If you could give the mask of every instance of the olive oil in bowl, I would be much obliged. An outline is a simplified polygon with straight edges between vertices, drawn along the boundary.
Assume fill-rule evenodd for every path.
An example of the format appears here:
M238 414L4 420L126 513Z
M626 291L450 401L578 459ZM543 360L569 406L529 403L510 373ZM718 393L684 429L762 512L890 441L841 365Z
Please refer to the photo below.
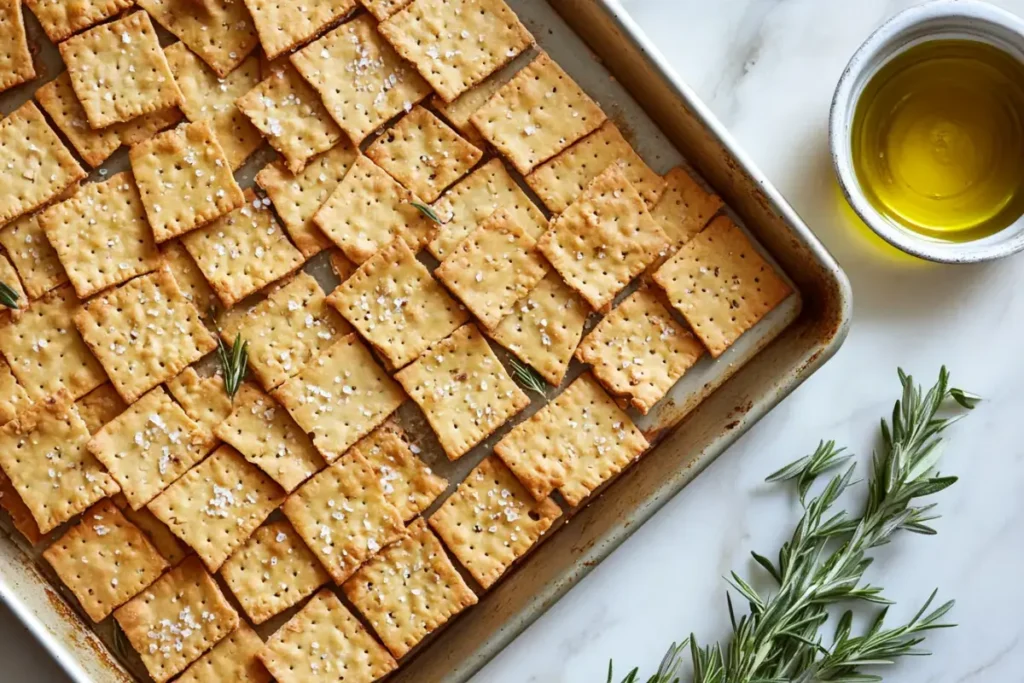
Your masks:
M857 179L869 203L886 218L918 234L944 241L961 242L983 238L1007 227L1024 213L1024 66L1010 55L986 43L964 39L942 39L920 43L895 56L870 78L859 98L852 123L852 160Z

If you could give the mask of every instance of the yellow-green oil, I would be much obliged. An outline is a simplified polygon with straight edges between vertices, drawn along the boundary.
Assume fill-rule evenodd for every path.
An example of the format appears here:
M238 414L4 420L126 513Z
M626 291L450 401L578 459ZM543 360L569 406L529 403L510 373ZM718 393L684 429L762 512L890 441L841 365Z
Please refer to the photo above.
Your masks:
M911 230L944 241L967 241L984 237L1005 228L1024 213L1024 65L994 46L975 41L954 39L930 41L913 46L884 65L866 85L855 110L852 140L853 162L859 182L871 204L884 215Z

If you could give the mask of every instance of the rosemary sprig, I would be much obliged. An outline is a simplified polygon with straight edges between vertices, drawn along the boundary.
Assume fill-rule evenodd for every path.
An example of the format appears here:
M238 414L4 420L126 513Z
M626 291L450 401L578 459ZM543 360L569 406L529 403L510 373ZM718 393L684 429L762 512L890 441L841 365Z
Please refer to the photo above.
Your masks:
M952 402L971 410L980 398L949 385L949 373L942 367L937 383L926 392L900 369L902 395L895 405L890 422L881 422L881 446L873 455L866 502L859 517L832 510L838 499L852 484L855 465L834 442L821 442L815 452L769 476L768 481L796 481L804 513L775 562L755 552L751 556L777 583L777 590L764 595L733 571L728 584L748 602L748 613L738 617L730 594L726 598L734 632L729 643L700 646L693 635L689 640L693 683L815 682L824 681L863 682L881 680L880 676L861 672L862 667L890 664L900 657L925 653L918 649L928 631L952 626L941 621L953 606L952 600L930 611L935 592L908 623L892 629L882 628L888 607L883 607L870 627L861 635L852 635L852 613L846 612L839 620L830 647L823 644L819 631L829 619L828 607L843 602L889 603L880 588L863 582L863 575L873 561L866 553L891 541L899 530L934 535L928 523L935 518L934 503L922 504L918 501L945 489L957 480L934 472L941 450L941 433L964 415L942 416L943 409ZM682 649L674 643L658 671L674 671L681 665ZM806 497L821 474L842 467L815 498ZM633 671L622 683L635 683L637 671ZM655 676L651 682L672 681Z
M0 282L0 304L10 309L18 309L20 295L15 289L3 282Z
M433 209L429 206L416 202L408 202L414 207L424 216L434 222L434 223L441 224L442 222Z
M217 351L222 371L225 391L232 401L247 373L247 362L248 358L247 349L248 341L243 341L239 332L230 350L222 339L218 337L218 347Z
M510 356L510 362L513 376L526 390L532 391L542 396L546 396L546 384L544 379L531 366L520 363L516 358Z

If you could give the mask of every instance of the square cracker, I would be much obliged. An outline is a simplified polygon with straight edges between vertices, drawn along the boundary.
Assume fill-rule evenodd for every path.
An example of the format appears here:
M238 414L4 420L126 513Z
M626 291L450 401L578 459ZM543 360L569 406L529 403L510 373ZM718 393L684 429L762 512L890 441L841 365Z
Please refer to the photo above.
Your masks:
M271 637L258 656L278 683L307 683L314 681L325 683L373 683L398 667L391 655L373 637L330 590L324 588Z
M110 177L105 181L85 184L72 198L56 204L43 211L39 218L48 240L55 250L79 298L85 299L103 290L154 270L160 266L161 258L148 223L138 190L130 173L124 172Z
M462 307L449 296L402 239L396 240L365 262L328 297L328 301L368 340L393 367L400 368L417 358L431 345L445 338L469 318Z
M136 0L151 16L205 62L219 77L225 77L234 71L260 43L252 19L241 0Z
M648 207L654 207L665 190L667 182L649 167L624 138L618 128L609 120L595 131L548 161L536 168L524 179L552 213L559 213L565 210L593 179L613 163L621 163L627 179L644 199Z
M368 621L394 657L401 658L429 634L442 626L466 608L477 603L477 598L450 561L441 544L423 520L419 519L410 526L408 535L384 549L360 568L343 586L346 597Z
M298 249L308 258L331 246L332 242L313 222L314 215L345 175L360 153L346 138L330 150L309 161L300 174L292 174L280 161L269 164L256 175L256 184L266 191L285 227Z
M487 140L509 159L518 171L525 175L537 166L598 128L607 119L602 110L572 79L568 74L545 53L541 54L520 71L471 116L470 120Z
M74 322L86 343L104 367L121 396L130 403L162 382L171 379L186 367L216 347L216 341L203 324L195 307L185 299L168 269L164 267L89 301L74 315Z
M24 410L0 430L0 466L12 482L43 534L47 533L102 499L119 491L116 482L86 448L89 436L86 426L66 394L62 392L55 397L39 402Z
M25 4L29 6L41 24L48 38L55 44L79 31L109 18L134 5L136 0L79 0L73 3L66 0L25 0Z
M30 299L37 299L56 287L68 282L67 274L61 264L56 252L50 244L38 219L41 212L34 212L16 219L0 229L0 242L15 268Z
M230 635L226 637L183 672L175 683L209 683L215 681L229 681L233 683L271 683L271 676L257 657L257 653L263 648L264 644L260 636L245 623L241 623Z
M632 405L645 415L704 353L704 347L692 334L676 321L653 289L642 289L629 296L599 322L577 349L576 356L580 361L591 365L595 376L612 395L629 398Z
M723 207L723 201L719 196L706 190L689 174L681 167L674 167L665 175L666 191L650 213L659 223L670 239L672 247L680 246L688 241L705 227L710 219Z
M25 82L35 77L36 73L25 30L21 0L0 0L0 91L4 90Z
M0 184L5 189L0 198L0 226L49 202L85 176L85 172L49 125L35 104L28 101L0 122Z
M301 271L292 278L274 289L267 298L251 308L241 307L229 311L221 320L221 333L225 342L232 342L239 333L248 343L249 366L266 391L272 390L297 373L313 359L351 329L346 321L326 303L326 295L312 276Z
M179 239L166 242L160 246L160 250L164 264L170 271L175 281L186 300L195 306L202 316L210 316L213 309L219 306L219 301L200 269Z
M27 392L19 383L11 371L9 364L0 358L0 426L12 420L21 409L31 405L31 401Z
M480 83L472 87L450 102L446 102L440 95L435 94L430 101L431 106L443 116L464 137L478 147L482 147L486 142L477 129L470 121L470 116L474 113L498 90L513 77L518 68L517 62L511 62Z
M231 169L208 121L202 120L180 126L132 147L129 154L132 169L156 240L161 243L186 233L242 206L245 201L243 193L235 181Z
M274 70L271 75L245 94L236 100L237 107L268 140L283 157L289 170L293 173L301 172L309 160L336 145L343 137L342 131L328 113L317 93L289 63L283 68Z
M252 622L257 625L297 604L329 581L330 576L288 521L281 520L266 524L258 529L243 547L233 554L221 568L220 574Z
M449 254L435 271L435 276L457 296L487 329L493 329L513 310L516 304L545 277L549 270L547 262L536 248L536 241L518 225L507 210L499 210L487 219Z
M688 242L654 274L655 282L665 289L673 307L681 312L713 357L717 358L735 341L792 293L791 288L765 259L737 225L728 216L719 216L704 230Z
M191 255L224 306L228 308L271 283L282 278L300 268L304 262L303 255L291 243L278 223L270 207L270 200L257 198L252 190L246 190L245 195L247 204L182 237L182 242Z
M552 270L532 289L494 329L487 332L492 338L538 372L552 386L560 386L582 336L589 312L589 305Z
M149 510L197 553L210 571L216 571L233 552L243 545L256 528L284 501L284 493L273 481L229 446L223 445L173 483L148 504Z
M273 0L244 0L245 4L252 16L264 51L268 59L273 60L308 41L326 28L352 11L356 6L356 0L320 0L310 5L294 0L277 1Z
M127 409L127 405L116 391L112 384L108 382L98 387L75 402L76 407L90 434L95 434L105 425L117 417Z
M132 646L138 653L150 676L158 683L163 683L185 669L188 665L230 633L240 624L238 614L227 601L217 584L204 568L198 557L190 556L129 602L115 611L114 616Z
M621 166L613 164L587 185L586 189L567 209L552 220L550 230L539 239L539 248L567 283L579 292L594 309L600 309L609 304L629 282L655 260L668 243L668 238L648 212L643 199L627 180Z
M412 202L423 203L421 199L394 180L386 172L364 156L359 156L354 162L323 204L314 214L313 221L328 238L340 247L348 258L357 263L364 262L397 237L401 237L415 252L432 238L437 226L413 206Z
M424 78L444 100L451 101L487 77L533 44L533 37L503 0L415 0L380 24L379 30L401 56L413 63Z
M263 138L260 132L236 106L234 101L256 86L260 79L260 65L258 56L251 55L224 77L219 76L182 42L177 42L163 49L177 84L183 95L182 109L191 121L208 120L230 166L235 169L241 166L248 157L262 145Z
M122 143L115 125L98 130L91 128L85 116L85 112L72 87L70 73L64 71L36 91L35 98L56 126L66 137L85 162L92 167L98 167L118 149Z
M359 0L361 5L375 17L379 21L383 21L396 12L409 4L413 0Z
M52 396L64 389L73 401L88 393L106 381L106 375L101 365L89 350L78 331L69 321L79 307L79 301L68 285L52 291L20 311L8 324L0 326L0 350L8 362L14 375L33 401Z
M357 338L355 334L350 334L336 341L298 374L277 388L273 396L283 404L298 424L312 436L314 444L327 462L333 462L350 447L380 424L402 404L406 397L402 389L375 361L369 351Z
M190 553L189 549L177 539L164 523L159 520L145 507L135 511L131 508L126 498L121 494L117 494L111 499L127 519L146 535L149 540L161 555L166 559L170 566L175 566Z
M510 443L503 457L508 462L518 462L516 471L528 471L536 454L528 451L539 447L552 455L547 460L560 459L566 466L564 481L557 488L569 504L576 507L599 486L611 479L646 450L648 442L626 413L604 392L591 374L585 373L579 377L554 400L537 413L540 418L520 434L519 444ZM571 460L562 454L570 451L576 456Z
M102 621L119 606L134 597L160 577L168 564L142 532L127 520L112 502L105 499L83 514L81 520L45 551L43 556L56 572L60 579L73 593L89 617L95 622Z
M88 444L88 448L118 482L125 497L133 509L141 508L208 454L214 445L209 434L204 432L160 386L140 398L117 417L97 431Z
M200 376L193 367L188 367L176 377L166 383L166 387L175 400L192 420L212 439L215 428L229 416L233 409L232 399L227 395L222 374L217 374L205 377Z
M479 167L443 195L433 206L442 223L435 238L428 245L430 252L441 261L485 219L499 209L508 209L515 221L528 234L536 240L548 229L548 222L541 211L536 207L508 172L500 160L492 159Z
M466 140L424 107L418 105L373 142L366 150L366 155L411 191L428 202L433 202L439 197L443 190L468 172L482 157L482 151Z
M561 514L559 506L550 498L536 501L498 457L489 456L473 469L455 491L429 519L429 524L455 556L481 586L489 589L510 566L537 542Z
M336 462L309 480L285 501L282 511L337 584L342 583L365 561L405 534L405 528L397 509L385 498L379 478L369 463L359 453L349 452Z
M8 515L13 526L25 539L32 546L38 545L44 538L31 512L22 499L10 479L0 470L0 506Z
M385 498L395 506L404 521L410 520L429 507L439 495L446 490L448 481L432 472L431 468L415 455L421 451L417 445L410 442L405 432L397 422L390 419L352 447L352 452L357 452L364 457L378 475Z
M72 86L92 128L100 128L133 119L141 115L179 105L182 99L158 40L157 35L147 12L138 11L112 22L98 26L61 42L58 46L71 78Z
M409 111L413 105L431 94L431 88L410 65L401 59L378 32L375 21L367 14L343 24L291 56L291 61L301 74L320 94L330 114L357 146L372 132L404 110Z
M251 383L245 383L240 388L234 403L234 408L229 417L216 428L215 432L218 437L238 450L248 461L262 469L286 491L290 492L326 465L308 436L283 407Z
M529 405L530 400L506 371L475 324L470 323L460 328L449 337L435 345L416 361L396 374L397 379L423 411L450 460L456 460Z

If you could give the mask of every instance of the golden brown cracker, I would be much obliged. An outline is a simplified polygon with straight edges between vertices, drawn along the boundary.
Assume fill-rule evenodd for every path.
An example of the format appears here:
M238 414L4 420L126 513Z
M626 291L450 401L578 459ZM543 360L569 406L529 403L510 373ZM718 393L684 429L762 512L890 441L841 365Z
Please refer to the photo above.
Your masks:
M90 434L95 434L105 425L123 413L127 406L111 383L107 382L103 384L79 399L75 403L81 417L85 423Z
M79 0L72 2L65 0L24 0L39 21L50 41L56 44L75 33L112 17L135 4L135 0Z
M21 0L0 0L0 92L30 80L37 76L25 29L22 4Z
M50 244L39 221L40 212L34 212L16 219L0 229L0 242L18 273L25 290L31 299L37 299L56 287L68 282L67 274L61 264L56 252Z
M706 190L682 167L674 167L665 175L666 191L651 213L669 237L673 247L681 246L704 228L712 217L723 207L723 201L719 196Z
M232 399L227 394L222 374L203 377L192 367L188 367L176 377L166 383L166 388L189 417L207 434L212 436L215 428L231 414L233 407Z
M89 124L84 111L73 89L69 72L64 71L55 78L42 86L35 92L35 99L60 131L64 134L83 160L92 167L98 167L118 149L122 143L116 125L94 130Z
M202 59L220 77L226 77L236 69L259 44L252 18L240 0L202 0L198 8L195 0L136 0L152 17Z
M264 644L260 636L247 625L243 623L183 672L176 683L211 683L215 681L229 681L233 683L270 683L272 677L257 657L257 653L263 648Z
M212 317L211 313L214 308L219 306L219 301L212 289L194 260L179 239L160 244L160 250L164 265L169 269L175 281L186 300L195 306L203 317Z
M270 60L274 60L314 37L326 28L352 11L356 6L356 0L320 0L311 6L296 0L243 0L252 15L264 52Z

